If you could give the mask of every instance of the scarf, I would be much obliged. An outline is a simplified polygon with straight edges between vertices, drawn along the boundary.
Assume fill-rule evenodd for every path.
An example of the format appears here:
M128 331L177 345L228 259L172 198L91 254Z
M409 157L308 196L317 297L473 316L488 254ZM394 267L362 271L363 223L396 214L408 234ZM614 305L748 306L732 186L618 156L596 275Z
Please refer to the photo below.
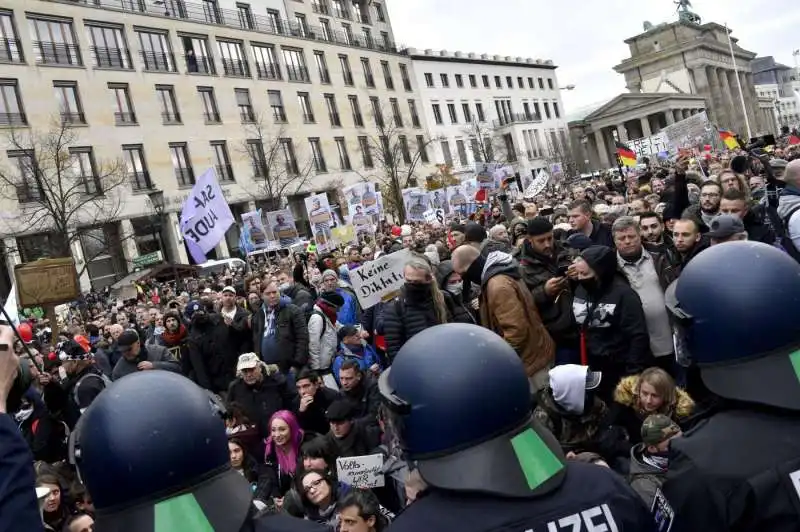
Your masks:
M337 320L337 309L321 300L318 300L316 304L327 318L333 323L335 324Z
M187 334L187 330L184 324L180 323L177 331L173 332L166 330L162 333L161 337L164 342L170 346L174 346L180 344L186 338Z
M650 454L646 452L642 454L642 461L646 464L658 469L661 471L666 471L668 467L668 463L669 461L668 456L659 454Z

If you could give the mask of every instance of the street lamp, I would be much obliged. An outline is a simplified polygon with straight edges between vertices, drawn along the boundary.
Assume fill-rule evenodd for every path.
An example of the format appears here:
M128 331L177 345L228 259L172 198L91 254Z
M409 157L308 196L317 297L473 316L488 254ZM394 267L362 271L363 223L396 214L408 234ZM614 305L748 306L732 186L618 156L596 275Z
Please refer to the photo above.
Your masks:
M148 194L152 207L155 212L159 222L159 236L157 240L162 256L162 260L166 261L167 257L166 246L163 237L163 230L169 217L165 211L166 208L164 196L164 191L157 189L152 189ZM168 261L171 262L173 276L175 280L177 294L180 280L178 275L177 266L174 261ZM156 236L155 227L153 227L153 237L156 241Z
M577 87L573 84L569 84L563 87L559 87L559 90L563 90L570 91L574 90Z

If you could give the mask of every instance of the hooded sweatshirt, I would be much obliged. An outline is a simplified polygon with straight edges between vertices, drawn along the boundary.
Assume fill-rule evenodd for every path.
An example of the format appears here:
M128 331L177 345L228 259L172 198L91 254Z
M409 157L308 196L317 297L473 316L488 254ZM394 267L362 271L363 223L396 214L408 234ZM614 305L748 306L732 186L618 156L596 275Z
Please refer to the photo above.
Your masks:
M550 386L552 390L553 397L557 404L570 413L579 415L583 414L586 391L586 378L588 367L574 364L568 364L555 367L549 372L550 380Z

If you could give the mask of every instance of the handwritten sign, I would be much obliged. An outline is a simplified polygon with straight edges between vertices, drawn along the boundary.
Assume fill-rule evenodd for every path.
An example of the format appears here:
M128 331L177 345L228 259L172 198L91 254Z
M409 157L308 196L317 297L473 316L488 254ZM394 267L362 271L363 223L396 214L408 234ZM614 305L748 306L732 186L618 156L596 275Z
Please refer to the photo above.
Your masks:
M18 302L19 307L29 307L41 305L53 305L72 301L80 297L80 291L75 264L73 258L57 258L53 259L41 259L37 261L16 266L14 270L17 288Z
M430 224L436 224L443 225L445 217L444 216L444 209L428 209L424 214L425 221Z
M382 257L377 260L369 262L362 266L351 271L350 278L362 309L367 309L382 301L386 301L392 298L397 294L404 283L403 269L405 265L411 258L411 252L406 249Z
M379 454L343 458L337 458L337 472L339 481L357 488L368 489L385 486L385 479L382 471L383 465L383 456Z

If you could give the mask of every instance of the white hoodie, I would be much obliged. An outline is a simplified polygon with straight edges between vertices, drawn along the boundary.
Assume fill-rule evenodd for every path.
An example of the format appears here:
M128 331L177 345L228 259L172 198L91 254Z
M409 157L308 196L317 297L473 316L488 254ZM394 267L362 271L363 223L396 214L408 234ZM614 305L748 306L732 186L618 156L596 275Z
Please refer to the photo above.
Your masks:
M549 371L550 384L555 402L562 408L568 412L579 415L583 414L586 389L586 380L588 367L575 364L568 364L555 367Z

